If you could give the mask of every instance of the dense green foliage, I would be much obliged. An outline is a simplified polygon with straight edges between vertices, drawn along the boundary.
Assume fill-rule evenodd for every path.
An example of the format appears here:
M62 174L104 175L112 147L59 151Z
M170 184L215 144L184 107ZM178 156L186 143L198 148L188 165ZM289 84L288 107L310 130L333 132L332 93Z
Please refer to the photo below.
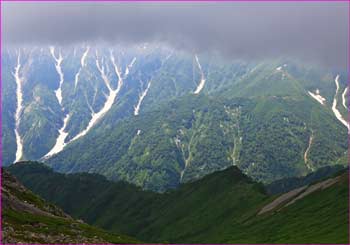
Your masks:
M160 194L142 190L132 185L121 182L113 183L98 175L84 174L70 174L66 175L54 172L42 164L28 162L14 165L8 169L30 189L44 198L63 208L66 212L77 218L81 218L87 222L112 231L119 231L149 242L204 243L348 243L348 181L347 172L342 175L341 181L328 188L318 191L307 196L290 206L261 215L257 215L260 209L275 198L266 194L262 185L258 184L240 172L239 168L233 167L214 173L194 182L183 184L176 190Z
M150 111L135 118L128 118L120 122L112 132L109 127L86 136L85 140L71 144L62 153L51 158L48 162L55 170L66 172L94 172L102 174L111 179L125 180L148 189L160 191L175 187L180 183L199 178L207 174L235 164L247 174L260 181L269 182L283 178L304 175L310 172L304 161L304 153L307 149L310 135L314 138L308 154L309 163L314 169L335 163L346 154L347 142L338 139L346 139L346 128L339 125L329 110L325 110L308 98L304 99L273 97L254 99L240 99L220 100L213 97L188 95L159 107L159 109Z
M70 116L65 129L67 143L86 128L92 116L102 108L109 93L107 86L97 64L102 67L111 88L116 89L119 81L111 56L117 64L122 81L122 86L112 106L86 135L69 144L58 154L44 161L58 171L67 173L78 172L99 173L113 180L123 180L151 190L163 191L177 187L181 183L197 179L215 171L235 165L254 179L266 183L286 177L302 176L328 165L347 164L347 130L335 117L331 109L335 92L334 73L326 68L309 65L304 62L288 59L276 59L251 61L235 60L226 60L212 53L200 54L198 58L200 67L192 54L157 45L144 49L133 47L90 47L83 66L81 58L88 48L84 47L55 48L56 58L61 51L63 60L61 66L64 77L62 88L62 105L59 104L55 94L60 78L55 66L55 60L47 48L36 48L32 50L21 50L20 60L23 83L23 109L19 130L23 140L23 160L40 160L54 146L65 115ZM10 50L2 57L4 66L3 126L4 166L13 163L16 150L14 131L14 115L16 107L15 85L13 73L18 58L16 50ZM341 94L346 85L345 74L340 73L340 87L337 107L345 117L346 111L341 102ZM325 106L319 103L308 94L309 90L315 94L317 90L326 99ZM139 115L135 115L135 108L148 83L150 87L141 104ZM200 93L194 94L203 73L206 82ZM309 147L310 137L313 141Z

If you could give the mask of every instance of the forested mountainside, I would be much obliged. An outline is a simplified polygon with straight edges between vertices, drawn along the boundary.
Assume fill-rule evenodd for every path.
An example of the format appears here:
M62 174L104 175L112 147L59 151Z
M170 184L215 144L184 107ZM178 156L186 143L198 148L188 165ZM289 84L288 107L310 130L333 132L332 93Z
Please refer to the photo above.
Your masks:
M345 73L289 59L262 60L258 61L225 60L213 54L192 54L157 45L126 47L120 46L105 48L86 46L66 47L41 47L3 50L3 153L5 166L19 160L41 160L59 172L88 172L102 174L113 180L124 180L150 190L162 191L176 187L181 183L198 179L210 173L234 165L254 179L266 183L287 177L303 176L327 165L346 164L348 123L346 122L348 105Z
M348 171L344 170L330 177L312 184L303 186L280 195L270 195L265 191L264 186L254 181L243 173L235 166L208 175L194 182L181 184L178 189L161 194L156 192L146 191L134 185L123 182L110 182L105 177L95 174L66 174L56 173L46 166L39 163L23 162L11 166L7 169L18 178L29 189L62 208L67 213L78 219L82 219L88 223L113 231L119 231L147 242L194 243L349 243Z

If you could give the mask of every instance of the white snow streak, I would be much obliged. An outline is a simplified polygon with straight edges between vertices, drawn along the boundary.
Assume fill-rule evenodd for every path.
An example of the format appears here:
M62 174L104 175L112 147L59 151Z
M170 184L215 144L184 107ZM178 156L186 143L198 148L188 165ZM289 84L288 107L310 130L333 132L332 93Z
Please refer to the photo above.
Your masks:
M55 52L55 47L51 46L50 48L50 52L56 63L55 62L55 67L58 74L59 74L60 80L58 89L56 90L55 91L56 96L58 101L61 106L62 104L62 86L64 79L64 77L61 66L63 59L61 54L60 52L58 57L56 57Z
M74 91L76 91L76 88L78 84L80 74L81 70L81 68L79 68L79 69L75 76Z
M86 58L90 49L90 47L88 46L85 51L81 59L81 67L85 67L86 65Z
M204 87L206 81L204 75L204 74L202 70L202 68L199 62L198 56L196 54L195 56L196 62L201 73L201 78L200 82L197 87L195 91L194 90L194 94L199 94Z
M143 100L147 94L151 84L151 81L149 81L147 86L145 90L139 95L139 99L137 104L134 108L134 114L135 116L139 115L139 112L141 104Z
M333 101L332 110L337 119L344 125L348 128L348 132L350 133L350 127L348 122L343 118L341 114L337 108L337 97L339 89L339 75L337 75L335 79L336 88L336 92Z
M105 66L99 62L98 57L96 59L96 65L98 69L105 84L109 91L109 93L106 100L104 105L101 110L96 113L92 112L91 114L91 118L89 122L87 127L77 135L69 142L71 142L87 134L90 130L111 108L117 96L121 89L123 84L123 80L121 79L120 78L120 72L115 62L113 55L111 53L111 60L114 67L114 69L119 79L118 80L118 84L116 89L112 89L108 76L105 71Z
M348 108L346 104L346 96L348 89L348 88L347 86L344 90L344 92L342 94L342 103L344 108L348 110Z
M20 119L23 108L22 103L23 103L22 84L23 78L19 76L21 66L20 61L20 50L18 53L17 60L17 64L15 68L15 72L13 74L17 86L16 90L17 104L15 115L15 129L16 145L17 145L15 161L16 162L20 161L23 155L23 142L19 133L19 131Z
M135 56L129 65L128 64L125 70L124 77L124 79L127 77L130 71L130 70L135 62L136 62L136 58Z
M81 66L75 76L75 84L74 91L76 91L76 88L78 84L79 78L82 68L86 66L86 58L90 49L90 47L88 46L83 54L81 58Z
M311 93L313 92L308 91L309 95L321 104L324 105L324 104L326 100L325 98L321 96L318 89L317 88L316 93Z
M59 131L59 135L56 140L56 142L54 146L44 157L44 159L50 158L52 156L62 151L63 149L66 145L65 140L68 135L67 131L66 133L65 130L71 115L67 114L64 119L63 122L64 122L62 127Z

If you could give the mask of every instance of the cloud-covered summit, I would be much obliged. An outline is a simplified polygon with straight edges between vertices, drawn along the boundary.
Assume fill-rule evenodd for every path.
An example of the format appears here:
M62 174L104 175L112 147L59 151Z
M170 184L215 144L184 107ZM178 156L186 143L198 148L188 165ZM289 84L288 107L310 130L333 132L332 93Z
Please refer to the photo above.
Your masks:
M165 42L176 47L183 48L198 52L210 50L217 51L231 58L254 58L284 56L294 56L298 58L315 60L335 67L340 66L345 67L348 53L348 2L266 2L262 3L254 2L186 2L150 3L140 2L130 3L105 2L39 3L18 2L14 3L6 2L3 5L3 41L8 45L54 44L65 45L83 42L88 43L106 42L113 43Z

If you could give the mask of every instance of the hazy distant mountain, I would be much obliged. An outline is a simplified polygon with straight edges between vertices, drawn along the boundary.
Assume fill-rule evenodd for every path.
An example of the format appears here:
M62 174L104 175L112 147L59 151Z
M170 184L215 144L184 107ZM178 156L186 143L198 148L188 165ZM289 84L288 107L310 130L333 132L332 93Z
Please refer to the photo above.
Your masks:
M3 156L5 166L19 160L42 160L56 170L64 172L93 172L102 174L111 179L125 180L148 189L160 191L176 187L180 183L200 178L210 173L235 165L255 180L269 182L286 177L301 176L328 165L346 164L347 148L347 97L345 73L333 71L288 59L251 61L235 60L224 60L213 54L192 54L154 45L145 45L130 47L85 47L46 47L4 50L3 56Z

